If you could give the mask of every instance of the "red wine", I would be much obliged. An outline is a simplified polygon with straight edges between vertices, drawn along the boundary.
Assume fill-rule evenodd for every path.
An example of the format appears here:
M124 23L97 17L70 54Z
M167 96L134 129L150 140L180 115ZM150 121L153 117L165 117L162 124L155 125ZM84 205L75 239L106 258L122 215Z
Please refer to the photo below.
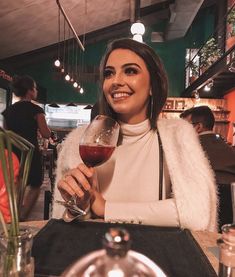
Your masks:
M88 166L89 166L93 167L101 164L108 160L112 154L115 148L116 147L111 146L93 145L79 145L79 149L80 155L84 163Z

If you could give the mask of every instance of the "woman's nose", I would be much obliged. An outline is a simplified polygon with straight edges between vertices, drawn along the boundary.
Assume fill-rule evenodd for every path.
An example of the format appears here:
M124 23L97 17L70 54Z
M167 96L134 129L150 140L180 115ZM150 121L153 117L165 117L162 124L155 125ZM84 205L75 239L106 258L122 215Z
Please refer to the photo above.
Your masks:
M122 73L116 73L114 76L113 80L113 84L116 85L122 85L124 82L124 78L122 77L124 77Z

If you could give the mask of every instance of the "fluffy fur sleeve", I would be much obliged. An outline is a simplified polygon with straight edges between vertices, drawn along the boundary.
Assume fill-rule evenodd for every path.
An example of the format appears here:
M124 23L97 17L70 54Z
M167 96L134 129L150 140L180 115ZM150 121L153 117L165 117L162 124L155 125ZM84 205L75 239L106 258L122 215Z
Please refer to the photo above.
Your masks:
M70 169L75 168L78 164L82 162L79 153L79 142L81 135L84 131L86 127L87 126L85 126L73 130L73 131L69 133L62 145L61 149L58 156L56 171L56 176L54 192L53 196L52 217L53 218L61 218L65 209L64 208L64 207L56 203L55 200L63 200L57 186L58 181L62 178L66 171Z
M180 224L184 228L188 228L192 230L204 230L215 231L217 228L217 192L215 182L214 174L204 153L200 144L198 136L192 126L187 122L181 119L162 119L158 121L158 127L162 142L167 165L168 167L171 180L173 193L175 198Z

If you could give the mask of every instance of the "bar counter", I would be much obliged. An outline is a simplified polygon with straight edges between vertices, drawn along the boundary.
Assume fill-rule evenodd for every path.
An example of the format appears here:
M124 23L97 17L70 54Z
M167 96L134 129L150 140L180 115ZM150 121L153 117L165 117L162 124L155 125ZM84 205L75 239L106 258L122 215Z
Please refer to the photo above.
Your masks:
M200 246L206 256L213 267L216 273L218 273L218 269L219 263L218 259L214 255L208 248L217 246L216 242L217 240L220 236L220 234L214 232L202 231L192 231L191 233L197 242ZM44 220L42 221L35 221L23 222L20 224L29 227L31 227L34 234L35 235L39 230L45 226L48 221Z

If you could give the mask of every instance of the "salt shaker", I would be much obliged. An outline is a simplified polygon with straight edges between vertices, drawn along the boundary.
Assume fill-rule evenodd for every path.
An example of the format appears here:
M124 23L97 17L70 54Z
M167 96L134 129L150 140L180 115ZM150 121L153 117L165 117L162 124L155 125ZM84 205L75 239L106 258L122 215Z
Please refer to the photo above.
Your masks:
M219 277L235 277L235 224L227 224L222 226L222 238L218 240L219 252Z
M130 236L128 232L124 229L120 228L110 228L103 238L103 245L104 249L92 252L79 260L67 270L62 276L69 277L85 277L83 276L92 277L138 277L166 277L165 273L155 263L145 256L137 252L130 250Z

